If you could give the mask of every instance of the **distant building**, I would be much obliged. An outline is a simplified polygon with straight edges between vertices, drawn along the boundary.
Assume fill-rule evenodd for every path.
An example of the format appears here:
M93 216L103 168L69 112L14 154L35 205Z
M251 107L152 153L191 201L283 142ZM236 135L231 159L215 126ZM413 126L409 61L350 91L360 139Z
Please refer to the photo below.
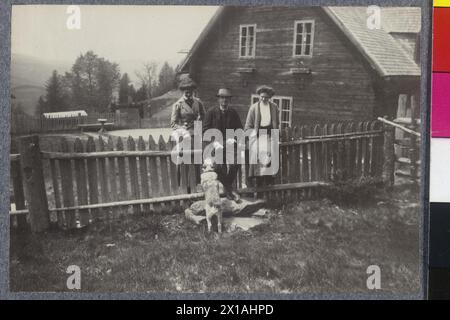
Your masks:
M405 116L418 108L421 70L419 64L419 36L421 25L421 8L405 8L385 7L381 9L381 28L369 28L367 7L315 7L287 6L281 7L243 6L233 7L220 7L205 28L178 69L178 74L188 74L198 83L198 93L207 108L218 104L215 95L219 87L228 87L234 95L232 102L244 122L250 104L257 100L256 89L261 84L271 85L277 93L272 100L279 105L282 127L315 122L328 122L353 120L362 121L386 115L392 118Z
M86 117L88 116L85 110L74 110L73 111L55 112L42 113L45 118L61 118L80 117Z

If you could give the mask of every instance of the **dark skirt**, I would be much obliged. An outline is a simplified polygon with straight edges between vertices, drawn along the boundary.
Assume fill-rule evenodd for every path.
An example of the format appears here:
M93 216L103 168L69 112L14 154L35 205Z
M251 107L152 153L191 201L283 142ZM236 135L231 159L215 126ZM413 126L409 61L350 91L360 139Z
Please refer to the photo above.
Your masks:
M262 135L258 131L258 139L253 140L249 144L249 158L250 162L249 167L249 177L272 176L275 174L271 168L269 162L269 166L260 162L264 161L268 162L265 158L266 156L270 156L272 152L271 148L272 142L271 132L272 126L266 127L260 127L260 129L267 129L267 134ZM256 155L258 163L254 165L255 159ZM260 157L260 151L262 157ZM263 148L264 150L259 149Z

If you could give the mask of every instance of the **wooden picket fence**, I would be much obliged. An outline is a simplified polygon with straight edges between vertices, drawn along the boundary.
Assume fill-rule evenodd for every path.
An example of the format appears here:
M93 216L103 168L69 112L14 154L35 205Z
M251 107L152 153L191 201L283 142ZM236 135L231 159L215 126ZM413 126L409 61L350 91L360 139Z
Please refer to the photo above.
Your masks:
M178 166L171 161L173 142L165 142L161 135L156 143L152 136L147 139L140 137L137 141L130 137L126 140L112 137L83 140L78 139L70 143L63 137L55 150L41 152L37 135L20 139L19 154L11 155L11 173L16 208L11 214L14 225L20 225L19 219L29 212L31 226L34 231L46 230L52 224L64 229L76 228L87 225L96 220L107 220L118 219L124 214L152 212L182 212L192 201L203 198L203 194L199 188L200 165L184 164ZM280 168L272 185L255 188L247 175L249 166L242 163L236 184L239 193L265 198L271 202L281 202L318 196L323 189L336 183L358 181L365 178L392 184L394 162L393 131L376 122L346 123L286 128L280 135ZM28 206L25 210L25 198Z

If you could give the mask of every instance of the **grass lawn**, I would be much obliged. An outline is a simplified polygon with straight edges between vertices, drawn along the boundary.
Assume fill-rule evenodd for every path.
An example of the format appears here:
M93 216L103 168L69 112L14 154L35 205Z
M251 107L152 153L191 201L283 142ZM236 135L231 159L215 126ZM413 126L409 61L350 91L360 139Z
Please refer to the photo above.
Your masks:
M416 194L407 188L401 188L388 193L380 190L361 201L361 197L356 196L355 201L343 203L339 198L300 202L287 205L283 210L273 211L268 224L258 226L248 231L238 230L224 234L220 237L215 234L206 234L204 226L196 226L184 220L183 214L161 215L147 215L128 218L112 224L97 224L86 230L69 233L55 232L25 238L11 234L10 285L11 291L66 291L66 268L70 265L78 265L81 269L82 292L211 292L234 293L366 293L367 267L374 264L381 268L381 289L376 293L418 294L420 285L419 276L420 257L419 244L419 220L421 215Z

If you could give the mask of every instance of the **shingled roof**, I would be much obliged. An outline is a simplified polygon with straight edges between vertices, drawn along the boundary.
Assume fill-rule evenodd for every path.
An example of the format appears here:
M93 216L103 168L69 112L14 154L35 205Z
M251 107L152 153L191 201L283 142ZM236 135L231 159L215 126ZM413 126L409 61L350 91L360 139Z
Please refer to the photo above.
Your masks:
M404 7L400 8L396 7L382 7L382 28L386 31L390 33L419 33L421 29L421 9L418 7Z
M421 24L421 9L413 7L386 7L382 8L381 22L381 29L374 29L372 30L367 27L367 7L335 7L329 6L322 8L351 42L361 53L378 73L381 77L398 76L420 76L420 68L391 33L416 34L420 32ZM179 72L185 72L189 63L200 47L208 38L210 32L222 17L234 7L220 7L204 29L186 57L182 62L178 68Z
M354 44L381 76L420 76L420 67L408 54L390 33L418 33L420 30L420 8L383 8L381 14L381 29L369 29L367 26L367 7L324 7L325 11L339 27L349 39Z

